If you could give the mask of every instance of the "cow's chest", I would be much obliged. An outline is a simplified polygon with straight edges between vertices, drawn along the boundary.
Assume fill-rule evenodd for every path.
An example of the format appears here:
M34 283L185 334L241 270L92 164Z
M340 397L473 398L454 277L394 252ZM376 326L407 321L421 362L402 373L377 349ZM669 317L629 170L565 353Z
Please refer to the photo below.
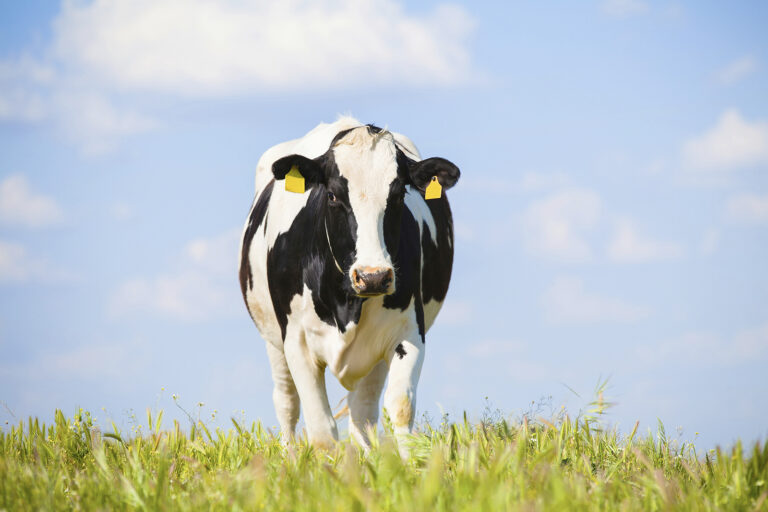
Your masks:
M323 321L315 312L309 290L305 288L305 293L300 297L295 297L292 306L302 305L298 308L292 307L291 322L297 322L294 326L303 332L306 346L314 360L328 368L345 388L351 390L359 380L366 376L380 360L390 357L398 344L409 336L414 329L413 313L412 306L405 310L384 308L382 297L367 299L363 305L358 324L350 321L343 332Z

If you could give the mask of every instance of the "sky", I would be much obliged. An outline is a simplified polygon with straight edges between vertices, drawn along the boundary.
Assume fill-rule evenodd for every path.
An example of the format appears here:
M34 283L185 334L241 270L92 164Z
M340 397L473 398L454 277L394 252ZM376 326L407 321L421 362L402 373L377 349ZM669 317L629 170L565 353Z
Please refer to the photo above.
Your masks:
M574 416L587 409L597 383L608 380L605 398L613 403L604 421L626 433L639 420L641 433L663 422L669 435L705 448L768 437L768 32L768 4L757 2L602 0L591 2L433 2L305 0L284 2L179 0L4 2L0 10L0 428L32 415L49 422L58 407L70 416L80 407L90 410L101 424L131 428L152 408L184 421L188 414L227 428L230 416L276 426L265 347L242 302L237 278L238 240L253 197L255 165L266 148L347 114L410 136L424 157L441 156L459 165L463 178L449 193L456 230L454 273L445 307L429 333L417 404L420 415L480 418L486 408L514 419L527 412L547 418L563 410ZM345 391L328 375L332 407Z

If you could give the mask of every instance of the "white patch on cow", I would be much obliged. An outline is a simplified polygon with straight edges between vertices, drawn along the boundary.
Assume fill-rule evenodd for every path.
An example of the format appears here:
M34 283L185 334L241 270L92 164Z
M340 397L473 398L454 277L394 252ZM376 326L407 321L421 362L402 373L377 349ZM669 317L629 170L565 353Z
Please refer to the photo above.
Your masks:
M437 245L437 230L435 222L430 210L424 199L418 191L409 184L406 188L405 204L412 214L419 226L420 234L423 230L424 223L429 229L431 238L434 244Z
M351 268L369 267L385 269L392 269L392 262L384 241L384 215L389 194L389 184L397 178L396 148L394 139L390 132L382 131L372 135L365 126L350 132L333 147L335 161L341 176L347 179L350 204L357 224L356 258Z

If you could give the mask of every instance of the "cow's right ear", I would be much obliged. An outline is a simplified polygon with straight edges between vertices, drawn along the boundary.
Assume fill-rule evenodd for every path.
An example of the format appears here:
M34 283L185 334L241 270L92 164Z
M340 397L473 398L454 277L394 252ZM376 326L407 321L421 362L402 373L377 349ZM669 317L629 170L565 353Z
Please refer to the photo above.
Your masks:
M324 173L322 168L318 162L298 154L294 154L279 159L273 163L272 169L275 180L281 180L285 179L285 175L295 166L299 170L307 185L312 184L320 183L324 182Z

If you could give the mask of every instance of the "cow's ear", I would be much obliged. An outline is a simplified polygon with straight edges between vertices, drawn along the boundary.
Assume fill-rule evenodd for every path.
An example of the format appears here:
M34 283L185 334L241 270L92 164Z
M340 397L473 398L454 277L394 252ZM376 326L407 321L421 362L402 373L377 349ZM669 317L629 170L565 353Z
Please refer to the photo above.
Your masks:
M458 180L460 176L460 171L456 165L445 159L437 157L433 157L417 162L411 163L409 174L412 182L416 187L423 191L426 189L433 176L436 176L441 186L445 189L451 188Z
M295 166L301 174L307 184L324 183L325 177L322 167L317 160L310 159L301 155L294 154L279 159L273 163L272 169L275 180L283 180L288 172Z

